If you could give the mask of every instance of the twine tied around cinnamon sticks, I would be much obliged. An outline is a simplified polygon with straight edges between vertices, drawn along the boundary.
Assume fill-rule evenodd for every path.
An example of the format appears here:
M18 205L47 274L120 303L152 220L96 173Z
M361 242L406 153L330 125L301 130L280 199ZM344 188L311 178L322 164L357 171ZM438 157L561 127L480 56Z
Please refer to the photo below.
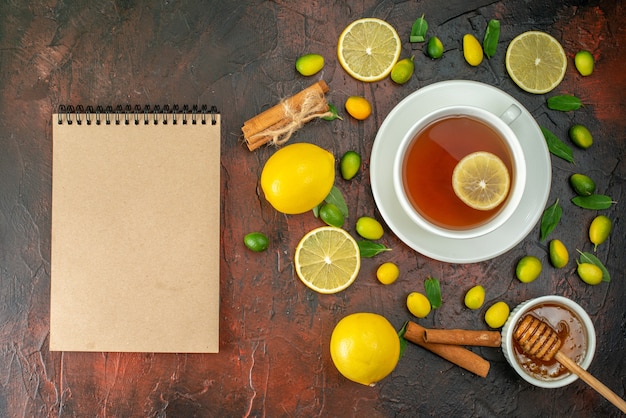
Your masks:
M292 96L282 100L276 105L259 114L245 122L242 128L244 139L250 151L254 150L265 144L278 146L287 142L292 135L306 123L314 119L331 116L325 94L329 89L327 85L322 79L309 87Z

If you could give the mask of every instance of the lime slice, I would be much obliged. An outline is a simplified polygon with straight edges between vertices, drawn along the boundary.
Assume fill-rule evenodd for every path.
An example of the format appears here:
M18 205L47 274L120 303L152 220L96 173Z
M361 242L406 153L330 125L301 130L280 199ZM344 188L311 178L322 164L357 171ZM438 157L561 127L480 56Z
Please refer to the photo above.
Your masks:
M554 89L563 80L567 66L567 58L561 45L555 38L543 32L535 31L528 31L519 35L511 41L507 49L505 61L507 70L511 78L520 88L531 93L540 94L546 93Z

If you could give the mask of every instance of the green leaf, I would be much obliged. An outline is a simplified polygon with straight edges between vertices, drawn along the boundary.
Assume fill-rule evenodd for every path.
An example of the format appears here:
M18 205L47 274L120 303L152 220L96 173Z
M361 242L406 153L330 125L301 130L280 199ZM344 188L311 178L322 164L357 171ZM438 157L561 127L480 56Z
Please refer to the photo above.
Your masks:
M333 186L328 196L326 198L324 202L334 204L339 209L345 218L349 217L348 216L348 208L342 193L336 186Z
M574 162L572 149L547 129L543 127L540 127L546 141L550 153L571 163Z
M369 241L361 240L363 241L356 241L360 251L360 256L363 258L371 258L380 253L387 251L391 251L391 249L382 244Z
M404 338L408 325L408 323L410 322L406 321L398 332L398 336L401 338Z
M331 112L331 115L322 117L323 120L331 121L336 119L343 120L343 118L338 115L338 111L336 107L333 105L329 103L328 102L329 112Z
M403 358L402 357L407 346L407 341L404 337L408 325L408 321L407 321L398 332L398 336L400 340L400 351L399 358Z
M558 96L554 96L547 99L547 104L549 108L553 110L564 111L569 111L578 109L583 105L580 99L572 95L560 95Z
M483 41L483 48L485 55L490 59L495 55L497 48L499 39L500 31L500 24L499 20L493 19L489 21L485 34Z
M428 29L428 25L425 19L423 14L420 18L416 19L412 26L410 37L410 43L420 42L424 42L426 33Z
M595 194L587 196L577 196L571 199L574 204L582 208L595 210L608 209L613 204L618 203L610 197L605 195Z
M595 265L601 269L603 275L601 280L605 282L610 282L610 275L608 271L601 261L597 257L591 253L587 252L582 252L577 249L580 255L579 263L590 263Z
M552 232L559 222L561 218L562 214L562 209L559 203L558 197L554 204L545 209L541 221L540 230L541 232L540 241L544 241L548 235Z
M435 278L429 276L424 282L425 292L426 296L430 302L433 309L436 309L440 307L442 303L442 299L441 294L440 285L439 281Z

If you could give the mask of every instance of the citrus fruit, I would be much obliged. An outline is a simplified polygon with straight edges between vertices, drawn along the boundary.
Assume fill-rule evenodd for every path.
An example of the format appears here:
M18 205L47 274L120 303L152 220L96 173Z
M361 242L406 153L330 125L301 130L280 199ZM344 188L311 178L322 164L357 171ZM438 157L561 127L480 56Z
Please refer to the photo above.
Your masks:
M339 36L338 45L338 60L345 71L357 80L368 82L378 81L388 76L401 53L401 41L395 29L388 23L382 20L374 18L364 18L355 21L348 25Z
M378 267L376 274L377 278L379 282L386 285L391 284L396 281L399 276L400 271L398 267L395 263L391 262L386 262Z
M360 268L360 255L359 248L356 242L345 230L330 226L325 226L313 230L306 234L297 245L294 258L295 269L298 276L306 286L320 293L328 294L335 293L345 289L353 283L357 276Z
M473 35L469 34L465 34L463 38L463 51L465 60L469 64L473 66L478 66L482 62L483 58L483 49L481 45L477 39Z
M390 77L394 83L400 84L404 84L409 81L414 72L415 65L414 64L414 55L410 58L406 58L397 62L392 69Z
M594 69L594 57L590 52L585 50L580 50L575 56L574 63L575 61L575 66L579 72L583 76L587 76L591 75Z
M340 170L342 177L346 180L350 180L356 176L361 165L361 156L357 152L353 151L347 151L342 157L340 161Z
M516 275L519 280L523 283L529 283L535 280L540 274L542 270L542 264L540 260L534 256L528 255L521 258L518 263L516 267Z
M267 236L260 232L252 232L245 235L244 238L244 243L246 247L252 251L257 252L261 252L267 249L269 244L269 240Z
M296 69L301 75L306 76L310 76L315 74L323 68L324 64L324 56L317 54L311 53L300 56L296 61L295 64Z
M476 285L469 290L466 294L464 300L465 306L472 310L479 309L483 305L485 297L485 289L480 285Z
M488 308L485 314L485 321L489 327L494 328L498 328L502 327L508 318L510 311L509 307L504 301L499 301L494 304Z
M288 214L296 214L303 213L312 209L321 203L328 195L332 188L335 178L335 163L334 156L329 152L316 145L308 143L296 143L284 147L275 152L266 162L262 171L260 183L266 198L273 207L280 212Z
M354 118L358 120L364 120L369 117L372 111L372 107L368 100L363 97L359 96L349 96L345 103L345 108L348 113Z
M598 245L599 245L606 241L611 231L612 227L612 222L609 218L604 215L600 215L595 217L591 223L589 230L589 237L591 241L594 245L594 251L596 251Z
M356 223L356 232L362 237L366 239L373 240L378 240L383 236L384 232L382 225L375 219L367 216L363 216L358 219Z
M468 155L461 159L454 168L452 178L452 184L455 194L467 205L478 210L489 210L495 208L504 201L507 196L510 186L510 176L507 168L500 158L493 154L488 152L479 151Z
M443 45L439 38L433 36L429 40L427 44L427 53L431 58L436 59L440 58L443 54L444 50Z
M596 285L601 283L603 275L602 270L597 266L593 264L589 263L579 263L577 268L577 272L580 278L586 283L590 285Z
M431 304L427 297L423 294L418 292L412 292L407 296L407 300L406 302L408 310L415 316L418 318L424 318L430 313L431 309Z
M596 187L595 183L592 179L587 176L583 174L576 173L570 176L570 183L572 187L577 194L581 196L587 196L592 195L595 191Z
M393 371L398 363L400 354L400 340L394 328L386 318L378 314L364 312L351 314L341 319L334 328L330 340L330 352L332 361L339 372L348 379L364 385L373 386Z
M563 49L559 42L549 34L538 31L528 31L519 35L511 41L507 49L505 60L507 72L512 79L519 87L528 92L538 94L546 93L554 89L563 79L567 66L567 58Z
M345 220L343 214L339 208L335 205L331 203L326 203L321 206L319 212L319 216L322 221L331 226L337 227L339 228L343 226Z
M555 239L550 242L549 247L549 252L550 260L552 264L555 268L561 268L568 264L569 259L569 255L567 249L563 243L559 239Z
M571 126L568 132L571 140L579 147L585 149L589 148L593 142L593 138L589 130L585 126L578 124Z

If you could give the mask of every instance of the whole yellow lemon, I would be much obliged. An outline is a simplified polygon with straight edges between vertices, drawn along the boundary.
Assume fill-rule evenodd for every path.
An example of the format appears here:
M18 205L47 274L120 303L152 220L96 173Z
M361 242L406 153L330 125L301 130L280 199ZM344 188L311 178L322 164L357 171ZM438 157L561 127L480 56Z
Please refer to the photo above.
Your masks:
M335 160L332 153L316 145L308 143L296 143L284 147L275 152L266 162L262 171L260 182L266 199L277 211L288 214L299 214L311 210L322 202L328 195L332 188L335 178Z
M345 317L338 322L332 333L330 343L330 350L332 361L340 373L350 380L364 385L373 386L393 371L398 363L400 354L400 340L397 333L389 321L381 315L372 313L355 313Z

